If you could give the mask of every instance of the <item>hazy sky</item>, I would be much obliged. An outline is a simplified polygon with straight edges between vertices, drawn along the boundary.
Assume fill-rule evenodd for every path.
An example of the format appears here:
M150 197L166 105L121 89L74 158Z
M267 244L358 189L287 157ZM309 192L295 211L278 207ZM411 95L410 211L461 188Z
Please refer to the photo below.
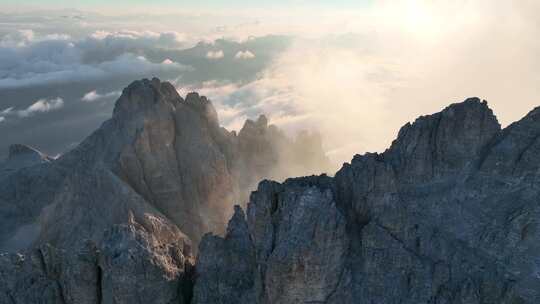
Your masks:
M189 9L232 9L253 8L257 9L262 8L272 8L303 7L309 8L318 7L330 7L334 8L355 7L362 7L371 4L372 0L271 0L252 1L248 0L200 0L196 1L176 0L155 0L151 1L145 0L117 0L113 1L103 0L51 0L47 1L43 0L28 0L24 1L24 7L21 7L21 1L11 0L1 0L2 4L9 8L28 8L30 7L51 9L49 8L62 9L68 8L89 9L99 11L103 11L108 9L121 7L128 8L135 6L141 8L147 8L153 11L158 11L166 9L180 10Z
M291 133L306 128L317 129L323 134L327 151L336 162L348 161L354 153L384 150L396 135L400 126L420 115L436 112L451 103L475 96L488 100L502 124L506 125L520 118L540 103L540 2L531 0L422 1L418 0L370 1L261 1L179 1L164 0L151 1L26 1L23 7L17 1L0 0L0 156L4 155L8 144L14 142L29 144L55 155L73 147L110 116L114 102L124 86L136 79L156 76L173 82L181 94L196 90L208 95L217 107L222 123L230 129L238 129L245 119L266 113L271 121Z

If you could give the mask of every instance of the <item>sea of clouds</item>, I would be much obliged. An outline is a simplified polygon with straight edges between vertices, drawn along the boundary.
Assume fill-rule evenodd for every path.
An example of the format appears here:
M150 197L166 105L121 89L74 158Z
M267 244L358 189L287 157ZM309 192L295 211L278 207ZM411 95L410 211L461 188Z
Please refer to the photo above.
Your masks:
M402 1L382 2L360 11L307 13L302 11L282 12L255 12L248 14L228 14L106 15L76 11L0 14L0 124L0 156L5 155L9 144L17 142L32 145L52 155L60 154L73 147L111 115L114 102L123 88L136 79L156 76L172 82L182 95L195 90L207 95L215 104L223 125L230 129L240 129L244 120L266 113L272 122L292 134L303 129L318 130L323 136L326 150L337 165L348 160L356 153L384 150L395 136L400 126L420 115L435 112L450 103L474 96L487 99L503 125L520 118L540 102L540 65L538 31L540 27L540 6L534 1L481 1L444 2Z

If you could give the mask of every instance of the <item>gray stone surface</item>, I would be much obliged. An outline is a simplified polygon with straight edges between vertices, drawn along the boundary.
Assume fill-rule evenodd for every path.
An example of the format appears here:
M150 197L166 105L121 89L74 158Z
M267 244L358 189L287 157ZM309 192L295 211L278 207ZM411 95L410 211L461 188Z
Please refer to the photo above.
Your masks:
M13 146L11 155L0 167L0 250L12 252L0 254L0 303L262 303L382 303L511 304L540 303L540 155L540 110L535 109L521 120L501 130L499 123L485 102L472 98L405 125L387 151L357 155L333 177L323 175L289 179L282 183L264 180L250 196L247 206L239 206L259 179L304 174L326 161L318 136L306 133L291 141L263 117L247 122L238 134L219 127L217 115L209 100L192 92L182 99L171 85L155 79L138 81L126 88L117 103L113 117L73 150L54 160L26 146ZM198 245L200 251L195 261L193 247Z
M61 304L124 303L190 303L192 267L193 262L189 256L189 251L181 239L173 235L163 236L170 232L155 235L131 218L127 224L116 225L106 232L101 244L97 245L91 241L87 241L75 250L71 249L61 250L48 245L43 245L24 254L16 253L0 255L0 303L57 303ZM162 223L153 222L154 228L169 229Z
M243 227L242 240L207 235L203 239L198 258L194 303L217 303L233 295L239 299L255 296L255 300L242 303L540 303L540 233L538 229L540 188L538 183L540 159L540 111L534 110L521 120L502 130L485 102L473 98L450 106L439 113L422 117L403 127L390 148L382 154L372 153L355 156L350 164L345 164L335 177L315 176L288 180L282 184L264 181L252 195L247 208L246 225L238 225L239 219L232 221L228 227ZM252 273L243 279L250 284L235 284L237 275L229 259L222 259L230 256L241 257L240 268ZM246 244L240 248L232 243Z
M188 303L192 292L193 252L204 232L223 233L235 203L244 204L250 191L261 178L281 178L285 162L301 152L291 150L310 147L299 143L305 136L290 140L262 117L256 123L249 121L239 135L219 127L217 114L210 101L196 93L190 93L183 99L171 84L155 79L134 82L125 89L116 104L112 117L74 149L55 159L23 145L12 145L9 158L0 165L0 251L7 252L0 262L0 303ZM298 174L319 168L312 158L301 161L295 168ZM310 142L323 162L327 162L318 140L309 138ZM260 149L265 149L266 155L259 154ZM88 250L88 244L93 244L93 250Z

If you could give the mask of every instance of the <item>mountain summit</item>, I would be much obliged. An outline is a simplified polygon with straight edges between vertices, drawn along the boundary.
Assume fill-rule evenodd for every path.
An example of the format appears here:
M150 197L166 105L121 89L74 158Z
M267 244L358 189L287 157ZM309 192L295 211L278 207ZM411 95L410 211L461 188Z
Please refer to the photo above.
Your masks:
M130 83L118 100L112 117L74 149L53 160L28 147L15 146L6 163L25 163L0 172L0 248L11 253L0 254L0 303L302 303L538 303L540 299L540 246L539 219L540 116L536 110L503 130L485 101L472 98L405 125L388 151L355 156L332 177L324 175L288 179L282 183L265 180L249 195L260 180L311 174L327 164L319 136L307 131L290 140L264 116L247 121L238 134L220 127L216 111L208 99L193 92L182 98L171 84L155 79Z
M262 178L279 178L288 172L281 171L289 161L289 155L298 154L296 140L289 139L275 127L264 124L255 125L256 135L230 132L219 126L217 112L207 98L196 93L189 93L184 100L170 83L155 79L135 81L124 89L116 104L112 117L78 146L57 159L50 158L31 148L19 145L12 146L7 164L10 170L2 170L0 189L0 248L4 251L25 251L27 256L4 255L0 268L11 276L2 278L0 294L21 303L47 302L56 303L60 295L66 303L96 303L96 289L104 302L112 301L130 303L169 302L184 298L182 284L188 284L193 262L192 256L202 235L207 232L223 233L234 203L242 203ZM321 164L305 159L296 168L298 174L314 172ZM326 162L320 143L303 149L311 149ZM137 295L140 288L149 290L143 295ZM264 149L265 154L260 156L257 149ZM18 283L32 281L30 286Z
M539 215L540 115L535 111L503 130L485 101L473 98L460 103L453 104L438 113L418 118L414 123L405 125L390 148L382 154L372 153L355 156L350 164L345 164L334 177L318 176L290 179L283 183L264 181L252 195L245 214L239 207L231 220L225 238L209 235L203 237L197 262L193 303L468 303L538 303L540 299L540 246Z

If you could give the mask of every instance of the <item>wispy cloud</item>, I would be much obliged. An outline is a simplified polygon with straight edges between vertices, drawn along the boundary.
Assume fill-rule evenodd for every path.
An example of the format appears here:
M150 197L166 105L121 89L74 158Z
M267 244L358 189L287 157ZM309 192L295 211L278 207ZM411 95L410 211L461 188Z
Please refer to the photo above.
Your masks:
M255 56L251 51L247 50L245 51L240 51L236 53L235 58L238 59L250 59L255 58Z
M220 59L224 57L224 53L223 50L219 50L217 51L208 51L206 55L206 58L214 60Z
M13 112L14 107L11 107L7 108L1 112L0 111L0 115L8 115Z
M47 99L43 98L36 101L25 109L17 110L13 107L10 107L0 112L0 117L2 117L2 121L6 120L6 117L11 117L27 118L39 113L44 113L61 109L64 105L64 100L59 97L51 99Z
M81 99L83 101L88 102L92 102L108 98L112 98L120 96L120 91L115 91L102 94L98 93L95 89L85 94Z
M0 39L0 88L15 88L46 84L74 81L97 80L119 77L129 75L145 75L160 72L171 72L180 73L191 69L170 59L156 62L143 55L137 54L145 50L177 48L182 45L180 34L172 32L165 33L124 31L118 32L97 32L90 36L82 39L74 39L66 35L49 35L39 36L30 30L19 30Z
M28 117L33 115L37 113L43 113L58 110L64 106L64 102L62 98L56 98L54 99L41 99L37 101L31 105L27 108L16 112L19 117Z

